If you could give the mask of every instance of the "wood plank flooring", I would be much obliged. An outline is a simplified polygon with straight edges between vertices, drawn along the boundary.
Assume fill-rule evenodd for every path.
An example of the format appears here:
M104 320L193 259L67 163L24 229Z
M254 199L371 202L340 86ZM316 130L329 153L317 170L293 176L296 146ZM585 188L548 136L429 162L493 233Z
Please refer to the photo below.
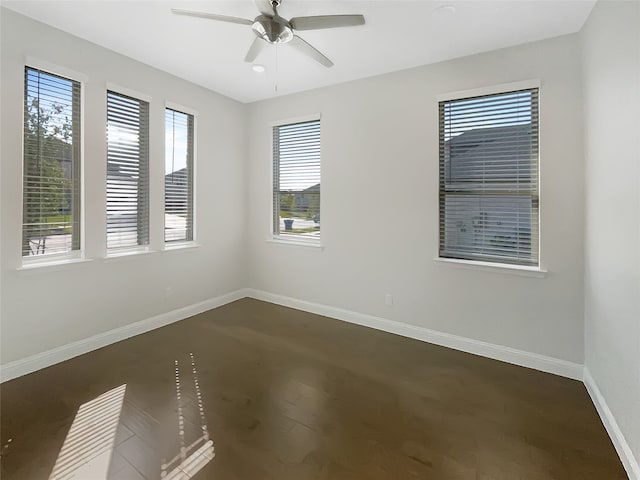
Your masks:
M317 480L367 479L502 480L613 480L627 477L582 383L255 300L245 299L3 384L1 388L1 475L3 480L77 479L96 480L114 479Z

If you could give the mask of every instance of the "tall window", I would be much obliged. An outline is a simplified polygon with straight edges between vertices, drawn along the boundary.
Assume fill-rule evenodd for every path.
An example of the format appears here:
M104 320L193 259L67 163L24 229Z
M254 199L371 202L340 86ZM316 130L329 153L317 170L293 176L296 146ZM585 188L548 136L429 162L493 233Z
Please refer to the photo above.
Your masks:
M498 94L439 102L440 168L439 206L440 212L440 257L475 260L533 266L538 266L539 217L538 212L538 88Z
M193 241L193 182L194 116L167 108L165 114L165 242L186 241Z
M149 245L148 161L149 151L149 104L144 101L109 91L107 95L107 248L134 247L140 245Z
M26 66L25 73L24 123L23 227L22 232L22 255L26 257L40 255L67 253L80 248L80 88L81 83Z
M273 231L275 236L319 243L320 237L320 120L306 122L283 125L273 127Z

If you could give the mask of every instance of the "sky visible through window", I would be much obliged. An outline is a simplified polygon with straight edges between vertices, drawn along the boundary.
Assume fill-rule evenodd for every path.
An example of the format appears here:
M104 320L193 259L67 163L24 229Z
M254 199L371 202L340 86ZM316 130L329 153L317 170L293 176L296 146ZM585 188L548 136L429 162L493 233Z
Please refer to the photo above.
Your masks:
M44 122L40 121L40 127L45 129L45 134L53 135L63 140L63 133L65 124L71 125L72 115L73 81L30 68L26 70L27 78L27 87L26 92L28 105L32 106L34 109L39 108L41 113L49 115L48 122ZM72 140L69 136L67 143L72 144ZM42 120L42 115L39 115L39 119Z
M182 113L171 109L167 109L165 117L165 175L180 170L187 167L188 137L187 114Z
M278 127L280 182L280 191L301 191L320 183L320 121L315 121L288 125Z
M445 141L471 130L486 128L493 128L505 126L522 125L531 123L531 114L532 108L530 91L521 91L499 95L488 103L488 97L482 97L465 99L447 102L444 112L444 121L449 127L445 129Z

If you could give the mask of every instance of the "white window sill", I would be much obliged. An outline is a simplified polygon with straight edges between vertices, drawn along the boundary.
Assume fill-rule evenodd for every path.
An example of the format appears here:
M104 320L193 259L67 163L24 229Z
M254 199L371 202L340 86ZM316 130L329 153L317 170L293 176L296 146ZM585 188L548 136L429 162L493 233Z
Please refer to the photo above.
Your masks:
M163 253L177 252L194 250L199 248L202 246L195 242L178 242L174 243L165 243Z
M117 250L109 251L103 259L104 262L124 261L128 259L140 257L155 253L157 252L148 248L141 248L139 249L135 249Z
M276 244L285 245L304 247L321 250L325 247L318 241L308 241L297 238L291 238L291 239L279 237L274 237L267 239L267 242Z
M433 260L443 266L483 271L521 276L541 278L545 278L549 272L538 267L533 267L507 264L487 262L437 257Z
M26 262L15 270L19 272L45 272L69 269L80 264L85 264L93 261L92 259L77 257L67 258L44 259L40 261L32 261Z

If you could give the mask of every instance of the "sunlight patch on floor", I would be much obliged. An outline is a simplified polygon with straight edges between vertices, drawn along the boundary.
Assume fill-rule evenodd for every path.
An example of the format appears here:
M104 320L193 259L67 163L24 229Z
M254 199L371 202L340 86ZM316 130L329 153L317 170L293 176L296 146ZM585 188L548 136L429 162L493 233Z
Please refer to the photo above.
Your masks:
M48 480L86 479L99 480L106 480L126 389L126 383L111 390L80 406L67 435L50 476Z
M201 435L190 444L186 445L184 408L194 408L193 404L186 403L183 397L183 390L185 385L181 384L179 362L175 359L175 376L178 422L178 429L180 444L180 452L170 460L162 464L161 479L166 480L185 480L193 477L208 463L215 457L214 445L209 435L195 359L193 353L189 353L194 391L196 395ZM189 455L189 452L198 446L202 441L202 445Z

